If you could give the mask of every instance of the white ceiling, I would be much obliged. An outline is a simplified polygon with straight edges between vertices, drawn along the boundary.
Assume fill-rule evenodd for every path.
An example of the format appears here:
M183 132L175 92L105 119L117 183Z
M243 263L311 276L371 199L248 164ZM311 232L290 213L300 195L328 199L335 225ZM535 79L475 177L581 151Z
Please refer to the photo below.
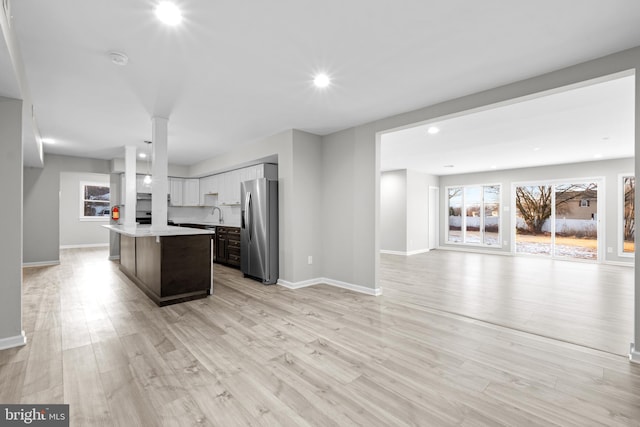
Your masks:
M286 0L268 1L201 0L177 1L186 19L178 28L165 27L153 15L155 1L107 0L12 0L12 10L41 135L58 140L58 144L45 147L45 152L100 158L122 156L122 145L139 145L151 136L151 115L169 116L169 162L185 166L292 127L320 135L508 83L640 45L640 3L636 0L542 0L534 2L507 2L500 0L440 2L417 0L394 2L381 0L317 1ZM334 84L325 90L315 90L310 83L318 70L330 74ZM125 52L131 60L126 67L113 66L106 53L112 50Z
M520 101L516 100L508 105L495 107L449 119L438 120L383 135L381 141L381 170L410 169L436 175L444 175L589 161L629 157L634 157L634 146L635 76L633 75ZM431 126L439 127L440 132L433 135L426 131Z

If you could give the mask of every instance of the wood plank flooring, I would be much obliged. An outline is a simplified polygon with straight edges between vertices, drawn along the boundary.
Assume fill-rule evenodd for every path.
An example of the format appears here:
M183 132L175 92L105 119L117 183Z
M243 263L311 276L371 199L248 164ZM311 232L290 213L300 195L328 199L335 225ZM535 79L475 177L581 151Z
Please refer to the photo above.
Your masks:
M0 403L69 403L73 426L153 426L157 425L254 426L392 426L459 426L640 425L640 366L630 364L624 357L534 335L432 309L422 304L420 291L411 299L410 284L385 287L385 296L371 297L323 285L293 291L243 279L237 270L215 266L215 294L209 298L161 308L156 307L107 258L105 249L62 250L61 266L24 269L24 326L30 343L25 347L0 351Z
M630 267L557 260L527 256L506 256L439 250L407 257L383 254L381 258L381 286L385 295L394 299L470 317L476 319L621 355L627 355L633 334L634 269Z

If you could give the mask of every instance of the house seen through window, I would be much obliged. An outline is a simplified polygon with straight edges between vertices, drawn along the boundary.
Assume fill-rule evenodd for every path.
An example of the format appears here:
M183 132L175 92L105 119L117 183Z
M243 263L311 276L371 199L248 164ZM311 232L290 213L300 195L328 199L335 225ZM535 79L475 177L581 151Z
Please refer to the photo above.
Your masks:
M80 196L81 201L80 214L80 219L101 219L108 218L110 214L110 191L109 184L103 183L82 182L80 186L81 195Z

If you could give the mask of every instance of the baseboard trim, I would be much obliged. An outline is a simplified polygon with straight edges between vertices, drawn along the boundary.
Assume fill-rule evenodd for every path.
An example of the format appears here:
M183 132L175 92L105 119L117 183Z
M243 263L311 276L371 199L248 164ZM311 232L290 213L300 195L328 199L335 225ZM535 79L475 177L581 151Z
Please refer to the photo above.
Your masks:
M86 248L107 247L109 246L109 243L101 243L97 244L87 244L67 245L60 245L59 249L67 249Z
M432 249L419 249L415 251L409 251L405 252L401 251L389 251L385 249L380 249L380 253L382 254L393 255L397 255L408 256L422 254L426 252L428 252Z
M52 261L32 262L25 262L21 265L24 267L38 267L53 266L60 265L60 261L58 260L56 261Z
M430 251L430 249L419 249L421 250L407 251L406 252L400 251L380 250L380 253L385 254L395 255L406 256L410 256L418 254L425 253Z
M27 341L27 338L24 331L21 331L21 335L0 339L0 350L4 350L7 349L26 345Z
M630 343L630 347L629 358L630 362L638 364L640 364L640 352L636 351L635 345L634 343Z
M628 262L610 261L602 261L601 264L606 265L618 266L629 267L634 267L636 263L632 262Z
M119 260L120 260L120 256L118 255L112 255L107 258L112 261Z
M288 289L293 289L293 290L320 284L324 284L345 289L364 294L374 296L378 296L382 295L382 289L380 288L374 289L359 285L349 283L327 278L316 278L298 282L291 282L280 279L278 280L277 284Z
M406 256L407 253L402 251L381 250L380 250L380 253L384 254L395 255Z
M471 248L473 247L459 246L461 247L453 246L438 246L437 250L442 250L462 252L466 252L484 254L494 255L509 256L513 256L512 252L495 251L479 249Z

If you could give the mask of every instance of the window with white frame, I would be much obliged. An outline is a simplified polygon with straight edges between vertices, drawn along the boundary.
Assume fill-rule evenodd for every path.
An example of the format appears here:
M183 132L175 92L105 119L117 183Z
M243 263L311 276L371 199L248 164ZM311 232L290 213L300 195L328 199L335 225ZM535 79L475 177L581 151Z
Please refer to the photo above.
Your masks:
M500 199L501 189L500 185L474 185L470 186L447 187L447 194L448 199L447 214L448 218L447 243L461 243L488 246L500 246Z
M620 210L621 208L621 255L632 255L635 251L635 176L631 175L621 175L621 187L622 193Z
M86 182L80 182L80 219L85 220L89 220L93 219L100 220L108 219L110 214L110 188L108 183Z

